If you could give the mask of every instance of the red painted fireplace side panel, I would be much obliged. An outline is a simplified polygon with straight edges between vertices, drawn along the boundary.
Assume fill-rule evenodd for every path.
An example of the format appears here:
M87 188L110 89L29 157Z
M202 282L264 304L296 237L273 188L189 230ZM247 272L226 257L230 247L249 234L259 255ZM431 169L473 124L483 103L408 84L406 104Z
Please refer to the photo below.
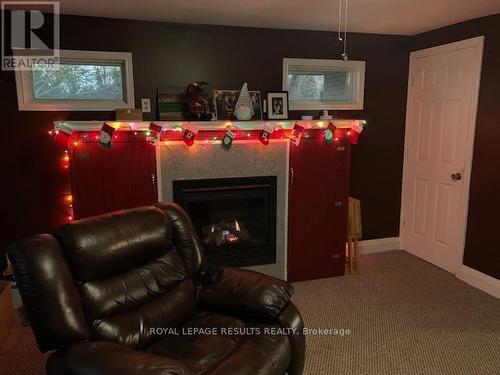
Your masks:
M143 140L139 141L114 141L110 149L104 148L100 143L93 141L81 142L70 150L71 164L71 179L73 199L73 210L75 219L82 218L122 209L151 204L157 202L156 170L155 147Z
M349 191L349 143L346 137L341 137L337 143L325 144L322 135L303 139L298 146L290 144L289 202L288 253L288 281L306 280L343 275L345 267L345 249L348 199Z

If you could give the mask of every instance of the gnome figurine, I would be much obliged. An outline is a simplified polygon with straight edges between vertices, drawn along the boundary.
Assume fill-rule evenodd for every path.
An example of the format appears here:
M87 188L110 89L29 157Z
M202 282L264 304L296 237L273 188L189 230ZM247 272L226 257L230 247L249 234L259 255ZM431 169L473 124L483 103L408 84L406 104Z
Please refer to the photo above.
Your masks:
M244 83L240 92L239 97L235 106L235 115L237 119L241 121L248 120L252 119L254 112L253 104L248 90L247 83Z

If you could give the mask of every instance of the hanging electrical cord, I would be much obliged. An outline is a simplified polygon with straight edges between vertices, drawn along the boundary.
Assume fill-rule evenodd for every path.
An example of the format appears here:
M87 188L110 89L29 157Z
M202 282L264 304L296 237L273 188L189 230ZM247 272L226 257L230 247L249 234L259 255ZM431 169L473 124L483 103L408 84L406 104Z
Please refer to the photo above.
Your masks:
M342 1L345 1L343 0L339 0L339 4L338 19L338 40L341 42L343 42L342 35L341 36L342 18Z
M347 47L347 31L348 9L348 0L339 0L338 23L338 41L342 43L343 49L341 56L343 60L348 60ZM342 26L344 26L343 35L342 34ZM344 2L344 7L343 5Z
M350 0L345 0L345 5L344 10L345 10L344 29L344 47L342 57L343 60L348 60L347 47L347 31L348 11L348 1Z

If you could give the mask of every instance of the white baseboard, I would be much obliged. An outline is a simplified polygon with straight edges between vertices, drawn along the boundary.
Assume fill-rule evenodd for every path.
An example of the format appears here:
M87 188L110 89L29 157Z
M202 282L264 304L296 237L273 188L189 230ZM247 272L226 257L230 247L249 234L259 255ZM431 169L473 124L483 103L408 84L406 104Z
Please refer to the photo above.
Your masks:
M400 237L387 237L389 238L384 238L368 240L363 240L358 242L359 250L359 254L365 254L382 252L390 250L400 249Z
M456 273L456 277L461 280L476 288L481 290L499 299L500 299L500 280L497 279L485 274L465 265L461 265Z

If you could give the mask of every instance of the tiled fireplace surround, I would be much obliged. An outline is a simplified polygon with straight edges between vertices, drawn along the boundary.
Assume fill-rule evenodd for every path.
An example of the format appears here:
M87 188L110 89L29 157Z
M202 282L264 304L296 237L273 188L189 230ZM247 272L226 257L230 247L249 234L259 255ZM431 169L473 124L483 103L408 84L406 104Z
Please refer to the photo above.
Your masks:
M202 144L195 143L191 148L181 143L163 144L158 148L158 177L160 184L160 200L173 201L173 181L178 180L228 178L264 176L277 176L276 256L276 263L254 266L246 268L281 278L286 278L287 223L288 181L288 140L274 140L266 147L257 142L235 143L229 151L225 150L220 143L214 144L210 143Z

